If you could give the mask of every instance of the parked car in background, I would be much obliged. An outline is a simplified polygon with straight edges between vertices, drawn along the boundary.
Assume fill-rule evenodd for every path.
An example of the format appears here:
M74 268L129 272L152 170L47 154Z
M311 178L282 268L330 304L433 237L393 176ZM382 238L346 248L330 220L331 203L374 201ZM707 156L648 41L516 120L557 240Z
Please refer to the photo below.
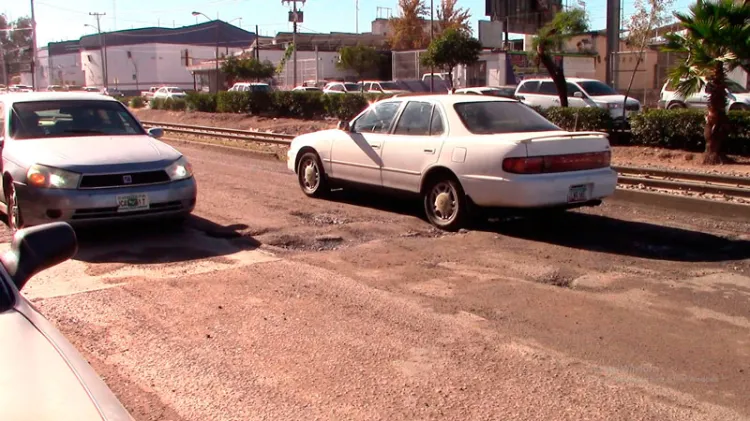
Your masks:
M148 91L143 91L142 90L141 95L144 99L149 100L153 98L155 93L160 88L151 86Z
M6 93L8 90L7 86L2 84L0 84L0 94Z
M339 94L354 93L358 93L362 91L362 86L356 83L346 82L330 82L324 87L323 92L326 94Z
M104 90L102 88L94 87L90 87L88 86L83 88L83 91L93 93L100 93Z
M16 85L11 85L8 90L11 92L19 92L23 93L24 92L32 92L34 91L33 87L27 85L19 84L14 84Z
M103 94L113 97L117 98L120 97L120 98L126 96L119 89L115 88L106 88L103 90Z
M66 85L65 87L65 91L74 92L84 92L85 90L86 89L82 86L78 85Z
M594 206L615 192L617 174L610 166L610 145L606 134L595 132L572 133L562 130L531 109L514 100L488 96L466 95L425 95L388 99L376 102L350 122L341 122L338 129L305 134L294 138L288 152L288 168L296 173L301 190L310 197L324 197L334 185L365 186L410 193L421 197L428 220L440 229L457 230L469 217L470 209L564 209L582 206Z
M192 212L196 202L196 185L190 164L180 152L158 140L164 131L154 127L147 132L125 106L111 97L88 93L25 93L0 96L0 123L5 134L2 156L3 179L0 210L6 213L9 227L14 230L27 226L65 220L74 224L160 218L182 221Z
M166 86L158 89L154 94L153 99L184 99L187 94L185 90L181 88L177 87L166 87Z
M76 235L71 227L64 223L55 223L19 231L14 235L9 251L0 258L3 267L0 271L0 340L5 345L0 348L0 359L4 361L0 384L0 405L3 421L29 420L134 421L126 409L83 357L59 331L20 293L33 275L73 257L77 250Z
M292 89L292 91L301 92L299 91L306 92L322 92L322 89L312 86L299 86Z
M228 90L231 92L265 92L267 93L273 91L270 85L266 83L254 83L240 82L235 84Z
M636 99L628 98L624 111L623 107L625 96L618 93L612 88L604 83L594 79L566 78L569 107L597 107L607 109L613 119L622 121L628 118L631 114L641 111L641 103ZM557 89L551 78L542 79L524 79L518 86L515 96L526 105L540 107L544 109L560 105Z
M391 81L362 81L358 83L362 86L365 93L380 94L393 94L391 95L409 93L410 91L401 87L398 83Z
M679 94L674 86L668 82L663 85L658 103L659 108L673 109L692 108L707 108L711 93L713 89L713 85L709 84L705 84L699 91L686 98ZM750 92L738 83L731 80L727 80L727 91L728 97L727 106L727 110L750 110Z
M514 86L505 86L491 87L493 86L480 87L462 88L455 91L456 94L471 94L480 95L495 96L509 98L515 98L515 93L517 86L513 85Z

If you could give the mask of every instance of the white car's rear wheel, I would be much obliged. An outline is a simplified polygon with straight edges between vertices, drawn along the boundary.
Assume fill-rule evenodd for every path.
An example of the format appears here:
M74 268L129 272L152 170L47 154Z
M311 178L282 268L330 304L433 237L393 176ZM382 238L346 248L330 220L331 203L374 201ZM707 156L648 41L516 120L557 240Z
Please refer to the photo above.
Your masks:
M8 226L13 233L23 228L23 219L17 194L15 187L12 181L9 181L6 186L5 192L6 196L7 214L7 222Z
M429 222L438 228L448 231L457 231L461 226L467 213L467 205L465 196L463 190L460 185L455 179L446 177L436 177L431 180L424 190L423 197L425 212L427 218Z
M302 190L307 196L319 198L330 192L322 165L319 158L315 152L307 152L300 158L297 172L299 184Z

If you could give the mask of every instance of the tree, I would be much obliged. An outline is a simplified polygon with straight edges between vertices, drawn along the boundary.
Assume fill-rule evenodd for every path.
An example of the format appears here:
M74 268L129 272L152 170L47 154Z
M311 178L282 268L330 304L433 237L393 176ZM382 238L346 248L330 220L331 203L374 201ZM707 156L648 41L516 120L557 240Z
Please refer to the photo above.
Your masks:
M342 47L339 51L339 60L336 65L340 70L350 70L356 73L358 80L362 80L362 76L377 67L380 61L380 56L378 52L375 48L359 44L356 46L348 46Z
M390 19L390 24L392 29L392 33L388 39L391 49L397 50L424 49L430 42L428 34L426 34L424 26L425 18L428 14L428 10L424 3L424 0L399 0L400 15Z
M223 61L222 70L228 77L232 81L240 81L253 80L258 81L272 78L276 73L276 68L270 61L266 60L262 62L254 58L245 58L234 56L230 56Z
M0 14L0 45L3 55L2 61L6 67L5 69L0 69L0 75L15 73L20 73L22 69L22 64L31 62L32 54L31 48L32 42L31 20L27 17L23 17L19 18L15 21L8 21L5 15ZM10 31L7 29L15 29Z
M457 7L457 0L441 0L441 3L437 11L437 35L441 34L448 29L454 29L471 34L472 32L470 24L470 20L471 16L470 11Z
M477 62L482 49L482 43L465 32L453 28L447 30L442 34L431 42L426 52L421 58L423 65L427 66L436 67L443 70L448 73L448 79L453 87L453 70L457 65L462 64L467 66Z
M704 135L707 142L703 160L704 164L715 164L724 162L726 158L722 151L722 145L727 135L728 121L726 109L727 103L727 74L742 65L742 59L738 57L737 50L750 35L750 6L746 3L737 5L733 0L699 1L691 6L688 13L674 13L684 31L665 34L666 43L664 51L686 54L685 62L678 64L670 73L670 80L680 94L687 97L699 91L706 85L710 86Z
M581 8L574 8L557 13L552 20L541 28L534 39L533 44L537 64L541 63L546 68L556 87L562 108L568 106L568 99L566 83L562 66L558 66L555 62L553 56L554 52L558 52L562 51L564 44L574 36L582 33L588 31L588 19L585 11Z
M650 38L654 36L654 29L666 25L670 19L668 12L671 8L674 0L635 0L634 5L635 10L625 28L627 35L625 39L626 44L638 51L635 64L623 103L623 111L626 107L627 99L633 84L639 66L643 59L643 54L649 42Z

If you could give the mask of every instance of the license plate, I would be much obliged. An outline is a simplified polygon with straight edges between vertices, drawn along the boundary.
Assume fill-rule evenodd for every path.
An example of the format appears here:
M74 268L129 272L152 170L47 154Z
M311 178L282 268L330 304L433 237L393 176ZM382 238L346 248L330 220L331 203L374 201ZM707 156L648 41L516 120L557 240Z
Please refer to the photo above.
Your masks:
M144 210L149 208L149 200L147 194L132 194L130 195L120 195L116 197L118 208L118 212L130 212L135 211Z
M588 185L578 185L576 186L571 186L569 190L568 197L568 203L584 202L588 200Z

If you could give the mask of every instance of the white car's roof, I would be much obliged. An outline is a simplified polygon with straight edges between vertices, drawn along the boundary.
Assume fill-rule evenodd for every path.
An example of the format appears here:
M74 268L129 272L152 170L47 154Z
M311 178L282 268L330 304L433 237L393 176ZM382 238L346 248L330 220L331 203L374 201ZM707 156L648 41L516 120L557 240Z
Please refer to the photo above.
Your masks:
M566 82L588 82L593 81L597 82L600 81L596 79L586 78L567 77L565 78ZM552 79L548 77L549 78L530 78L522 80L521 83L528 81L552 81Z
M447 94L443 94L439 95L412 95L397 97L390 99L386 99L380 102L402 100L419 100L424 99L439 102L445 105L453 105L458 103L481 102L518 102L517 100L508 98L489 96L457 95Z
M78 92L38 92L16 93L10 93L0 97L2 101L6 103L31 102L41 101L88 100L94 99L117 102L117 100L109 96L83 91Z

